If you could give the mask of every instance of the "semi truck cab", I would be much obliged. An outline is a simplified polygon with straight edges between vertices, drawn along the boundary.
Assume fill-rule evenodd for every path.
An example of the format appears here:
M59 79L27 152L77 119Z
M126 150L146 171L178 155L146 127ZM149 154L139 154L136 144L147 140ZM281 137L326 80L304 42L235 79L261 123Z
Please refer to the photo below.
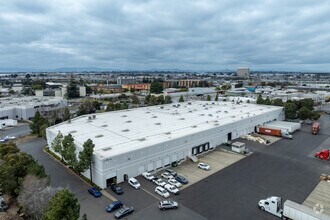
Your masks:
M315 157L317 157L323 160L329 160L330 156L330 149L324 149L320 151L315 153Z
M282 206L282 202L280 197L272 196L271 197L259 201L258 205L260 209L270 213L279 217L282 218L283 213Z

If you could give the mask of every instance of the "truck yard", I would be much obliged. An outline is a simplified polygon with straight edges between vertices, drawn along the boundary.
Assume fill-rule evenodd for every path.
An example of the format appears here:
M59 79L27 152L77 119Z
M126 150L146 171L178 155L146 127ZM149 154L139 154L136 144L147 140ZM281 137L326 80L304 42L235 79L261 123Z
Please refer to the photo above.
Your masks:
M326 196L318 199L316 204L314 197L321 194L315 187L320 183L320 173L330 173L330 167L328 161L324 161L314 157L314 153L319 149L328 146L330 130L327 126L322 126L322 130L316 136L311 133L311 125L303 124L300 130L294 133L295 137L293 140L281 139L269 145L260 144L255 142L241 139L234 140L244 143L254 153L210 175L205 171L196 169L197 164L190 162L181 164L175 169L179 174L183 174L191 183L183 188L179 195L169 197L178 202L181 207L177 211L160 212L156 207L157 202L163 198L153 193L154 185L140 177L138 179L142 185L142 190L134 190L125 183L120 184L128 193L123 196L117 198L122 199L137 207L136 214L128 219L233 219L258 219L263 220L279 218L261 210L257 206L259 200L271 196L278 196L282 198L282 202L289 200L304 208L307 202L312 205L319 204L326 212L330 199ZM199 161L210 163L212 172L213 165L209 159L204 161L202 156ZM215 158L214 151L204 157ZM329 119L323 117L321 121L328 123ZM200 172L207 175L194 175ZM223 146L230 151L232 148ZM324 184L330 184L323 180Z

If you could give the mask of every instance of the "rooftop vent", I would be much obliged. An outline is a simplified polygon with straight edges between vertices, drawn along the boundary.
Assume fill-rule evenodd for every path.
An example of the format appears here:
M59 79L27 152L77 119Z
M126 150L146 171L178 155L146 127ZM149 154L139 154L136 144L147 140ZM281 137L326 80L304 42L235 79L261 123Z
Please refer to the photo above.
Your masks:
M101 127L107 127L109 125L101 125Z
M159 123L155 123L155 125L161 125L161 123L157 122Z
M101 133L100 135L96 135L95 138L99 138L104 136L102 135Z
M105 147L107 148L102 148L103 151L107 151L113 149L110 147Z
M190 127L195 128L198 127L196 126L198 125L194 125Z
M137 140L141 141L145 141L147 139L145 138L141 138Z
M88 116L88 120L92 120L92 117L90 116Z
M147 111L146 114L147 114L151 113Z
M166 132L163 134L169 135L172 133L170 132Z
M179 118L179 120L185 120L185 118Z
M204 114L199 114L200 116L204 116Z
M191 102L188 102L188 105L191 105Z
M122 132L128 132L130 130L128 129L123 129Z
M158 117L154 115L153 117L152 115L152 118L156 118Z
M219 124L217 123L213 124L216 126L219 126Z
M123 115L120 117L127 117L127 115Z
M72 131L70 131L69 134L76 133L78 131L74 130Z
M212 117L212 114L209 114L207 115Z
M133 121L129 120L127 121L125 122L127 123L131 123Z
M96 115L93 115L92 118L95 119L96 117Z

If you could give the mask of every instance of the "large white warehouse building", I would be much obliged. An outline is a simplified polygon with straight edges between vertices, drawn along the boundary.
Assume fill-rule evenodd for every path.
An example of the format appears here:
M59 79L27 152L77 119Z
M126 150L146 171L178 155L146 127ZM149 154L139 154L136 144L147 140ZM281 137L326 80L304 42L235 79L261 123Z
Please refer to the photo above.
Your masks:
M94 145L93 181L101 187L106 188L114 181L121 182L130 177L134 177L146 171L154 171L169 166L174 162L185 160L188 156L197 155L212 150L217 146L230 140L235 139L244 134L254 132L257 126L276 120L283 120L283 107L268 106L249 104L239 104L227 102L211 102L196 101L192 102L140 108L82 116L48 128L47 133L47 141L49 147L59 131L64 135L70 134L74 137L77 154L82 148L83 143L89 138L93 140ZM89 170L84 174L89 178Z

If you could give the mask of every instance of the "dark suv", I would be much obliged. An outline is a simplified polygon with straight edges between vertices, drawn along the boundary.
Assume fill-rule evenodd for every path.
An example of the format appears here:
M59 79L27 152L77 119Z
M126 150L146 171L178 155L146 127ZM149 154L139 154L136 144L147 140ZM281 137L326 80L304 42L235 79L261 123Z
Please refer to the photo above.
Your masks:
M124 204L120 201L115 201L110 204L111 205L106 206L106 211L108 212L112 212L122 207L123 205Z
M113 191L117 194L119 194L117 195L123 194L123 189L119 186L115 184L111 185L112 192Z
M177 175L175 178L177 181L183 184L188 184L188 180L184 177L180 175Z

